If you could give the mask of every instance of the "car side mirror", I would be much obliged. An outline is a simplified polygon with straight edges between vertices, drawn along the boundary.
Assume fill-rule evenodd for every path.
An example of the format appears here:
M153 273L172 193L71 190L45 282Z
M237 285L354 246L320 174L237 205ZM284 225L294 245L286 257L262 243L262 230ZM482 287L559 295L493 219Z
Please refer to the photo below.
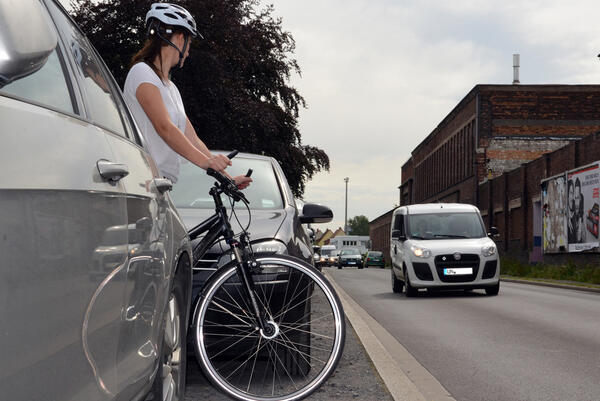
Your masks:
M490 230L489 234L488 232L488 237L492 238L496 238L499 237L499 230L495 227L491 227Z
M404 241L406 240L406 236L399 230L393 230L392 233L392 239L400 241Z
M42 68L57 45L57 35L46 11L39 0L21 0L17 1L0 1L0 88L15 80L31 74ZM22 24L26 20L26 27Z
M301 224L316 223L327 223L333 220L333 213L329 207L321 205L311 203L307 203L303 205L302 213L299 217Z

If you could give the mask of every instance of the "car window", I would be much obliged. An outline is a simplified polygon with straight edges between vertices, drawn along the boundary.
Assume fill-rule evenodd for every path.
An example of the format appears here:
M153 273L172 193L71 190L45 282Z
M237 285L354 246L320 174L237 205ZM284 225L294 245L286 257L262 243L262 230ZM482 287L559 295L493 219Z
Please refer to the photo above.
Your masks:
M341 253L341 255L355 255L359 254L358 250L354 249L346 249L348 250L343 250Z
M67 82L63 66L59 57L58 48L51 53L43 67L39 70L32 74L16 80L0 88L0 93L17 97L26 101L30 101L56 110L70 113L74 113L73 100Z
M125 129L122 121L113 87L110 83L107 72L102 64L98 59L93 49L87 40L74 25L71 21L53 2L49 2L48 6L60 31L62 31L68 49L71 53L83 92L85 97L89 116L93 122L116 133L125 136Z
M374 257L380 257L382 256L382 252L379 252L375 251L373 252L369 252L369 256Z
M420 239L461 238L481 238L487 236L478 213L432 213L430 214L414 214L409 216L409 221L410 237Z
M253 182L244 192L250 203L249 207L254 210L282 209L284 204L277 180L270 161L257 159L245 158L238 156L233 161L233 165L226 170L232 176L245 175L250 167L253 171L252 177ZM208 176L204 170L186 160L182 160L178 181L171 192L172 198L177 208L200 209L214 209L213 198L209 195L209 191L215 181L212 177ZM230 206L229 201L223 196L224 206Z

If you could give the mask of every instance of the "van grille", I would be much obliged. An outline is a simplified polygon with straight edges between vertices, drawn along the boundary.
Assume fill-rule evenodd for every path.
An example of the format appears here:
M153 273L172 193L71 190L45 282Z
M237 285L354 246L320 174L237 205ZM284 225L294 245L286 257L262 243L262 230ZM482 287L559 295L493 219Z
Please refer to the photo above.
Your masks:
M435 257L435 262L436 270L441 281L449 283L466 282L471 282L476 279L479 268L479 256L475 254L461 254L460 260L455 260L454 254L447 254L445 255L439 255ZM468 275L458 275L448 276L444 275L444 268L473 268L473 273Z

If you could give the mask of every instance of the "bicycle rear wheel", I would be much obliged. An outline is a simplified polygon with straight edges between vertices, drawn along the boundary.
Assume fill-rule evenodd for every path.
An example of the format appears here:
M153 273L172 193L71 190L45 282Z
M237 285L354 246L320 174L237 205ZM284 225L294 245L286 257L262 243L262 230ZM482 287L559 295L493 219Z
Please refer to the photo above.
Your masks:
M195 342L197 358L205 374L213 384L230 396L239 400L286 401L302 399L318 389L334 371L342 354L345 338L345 318L339 298L327 280L313 267L295 258L277 255L257 259L262 265L262 272L252 274L255 285L255 295L259 304L263 306L273 332L266 333L259 329L240 283L234 264L227 265L215 273L207 283L194 315Z

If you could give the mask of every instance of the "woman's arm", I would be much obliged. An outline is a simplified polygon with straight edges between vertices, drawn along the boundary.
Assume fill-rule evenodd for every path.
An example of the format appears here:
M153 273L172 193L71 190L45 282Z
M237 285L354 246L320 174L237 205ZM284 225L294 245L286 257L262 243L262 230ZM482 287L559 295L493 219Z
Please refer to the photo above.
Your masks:
M186 126L185 135L190 142L200 151L206 155L211 155L210 151L204 143L198 136L193 126L186 116ZM251 178L243 176L231 177L226 171L222 171L226 176L234 181L238 187L238 188L243 189L247 187L252 182Z
M204 169L211 168L218 171L223 171L231 162L226 156L222 155L212 156L209 151L206 153L198 149L195 144L190 141L185 133L181 132L171 121L167 110L162 99L160 92L155 86L149 83L141 83L136 91L136 97L157 132L164 141L177 153L191 162Z

